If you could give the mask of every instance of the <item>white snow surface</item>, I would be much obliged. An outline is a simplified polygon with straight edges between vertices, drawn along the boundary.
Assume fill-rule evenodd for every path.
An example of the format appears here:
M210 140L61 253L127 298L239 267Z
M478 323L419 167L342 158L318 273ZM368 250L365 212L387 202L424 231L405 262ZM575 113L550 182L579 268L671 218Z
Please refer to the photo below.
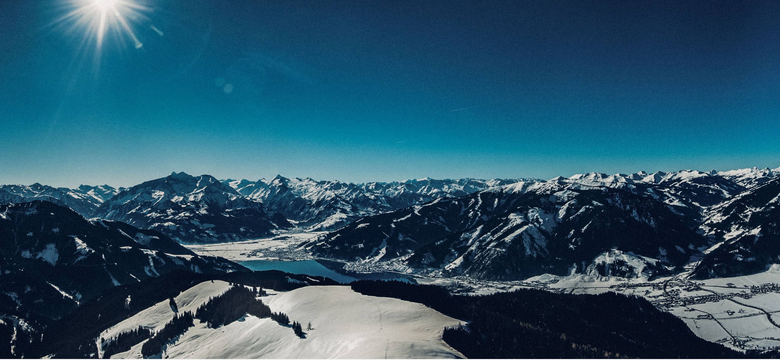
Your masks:
M393 358L464 358L461 354L440 340L444 327L459 325L461 321L446 316L420 304L389 298L367 296L354 292L347 286L310 286L288 292L278 293L269 291L270 295L261 299L274 311L286 313L292 321L300 322L307 334L305 340L295 336L291 328L282 326L271 320L247 316L228 325L215 329L210 329L198 322L166 348L163 358ZM126 352L113 357L140 358L141 343ZM313 330L306 330L308 323L312 324Z
M36 258L42 259L50 264L50 265L55 266L59 258L59 254L55 244L50 243L46 245L46 247L44 250L37 254Z
M64 298L67 298L79 304L79 301L80 295L74 296L62 290L57 286L49 282L47 282L50 286L60 293Z
M140 326L155 331L160 329L176 315L173 311L168 300L160 302L113 326L103 331L100 336L101 339L109 339L114 338L121 333L134 330ZM215 297L222 294L230 288L230 284L223 281L205 281L183 292L174 298L178 308L179 312L191 312L194 314L198 307L207 302L211 297Z
M304 251L297 249L301 244L313 240L317 237L326 234L326 232L316 231L311 232L291 233L278 236L243 241L208 244L185 244L184 246L199 255L208 256L218 256L236 262L251 260L303 260L310 259L311 255Z

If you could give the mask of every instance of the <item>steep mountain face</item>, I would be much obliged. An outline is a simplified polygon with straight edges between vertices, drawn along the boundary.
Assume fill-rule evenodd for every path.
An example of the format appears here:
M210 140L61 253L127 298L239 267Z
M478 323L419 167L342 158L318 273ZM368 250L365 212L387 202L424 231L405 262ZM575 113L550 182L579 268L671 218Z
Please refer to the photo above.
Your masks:
M694 271L694 277L701 279L749 274L764 271L772 264L780 263L780 229L777 224L780 220L780 178L776 178L755 187L712 209L702 227L704 233L714 238L723 239L717 246L712 248Z
M75 189L61 188L57 188L37 183L29 186L21 185L4 185L0 186L0 204L6 204L27 202L37 200L45 200L69 207L80 214L86 217L90 217L101 204L118 193L122 189L116 189L110 186L106 185L95 186L83 185Z
M716 172L718 175L735 182L747 189L748 188L752 188L770 181L780 175L780 168L773 169L765 168L761 169L753 167L754 168L749 168L727 171Z
M264 203L267 208L283 215L298 225L311 230L325 230L338 228L360 217L391 211L431 201L438 198L463 196L493 187L509 184L518 180L480 180L476 179L442 180L425 179L386 183L376 182L361 184L345 183L337 181L316 181L309 178L303 179L289 179L279 175L270 181L263 179L256 182L227 180L223 181L241 194Z
M437 271L444 275L466 275L484 279L518 279L545 273L564 275L573 272L597 276L646 277L680 271L683 265L696 260L708 248L729 237L723 229L733 229L733 224L715 226L713 210L723 208L736 219L746 219L743 210L732 210L736 205L721 205L758 198L765 221L762 226L754 213L753 222L743 227L756 232L759 225L768 238L777 217L771 204L778 195L774 170L747 169L733 172L706 172L691 171L607 175L592 173L545 181L523 181L460 198L440 199L423 205L360 219L307 245L316 256L350 261L356 269L378 267L401 269L409 267L424 271ZM701 263L706 265L717 252L713 252ZM759 205L742 205L752 209Z
M1 325L15 324L28 335L36 334L43 325L68 313L111 287L134 283L175 270L213 273L246 269L224 259L198 256L161 233L138 229L129 225L108 221L88 221L70 209L47 201L33 202L0 206L0 295L0 313L5 320Z
M262 180L237 188L238 192L252 199L263 203L267 208L279 213L299 226L312 228L312 230L333 228L342 225L352 217L371 214L373 209L365 208L360 208L350 202L350 198L360 190L354 185L336 182L316 181L309 179L289 179L279 176L270 181Z
M81 185L77 188L72 190L72 191L83 194L89 196L94 203L99 204L103 203L125 189L126 188L115 188L108 185L91 186L89 185Z
M646 193L636 193L610 187L575 189L569 183L552 181L547 183L517 184L456 199L442 199L420 206L362 219L317 241L310 247L316 255L353 261L358 260L373 262L401 259L411 267L440 269L446 275L464 274L483 279L519 279L544 273L565 274L573 271L584 272L588 270L603 276L629 275L636 277L664 272L685 264L698 249L706 245L706 239L686 225L683 217L675 213L672 207Z
M195 177L182 173L174 173L167 177L146 182L123 191L101 205L93 215L99 218L124 222L140 228L156 230L180 242L210 242L238 240L269 235L271 231L291 227L290 223L279 213L265 211L263 204L243 196L230 187L207 175Z

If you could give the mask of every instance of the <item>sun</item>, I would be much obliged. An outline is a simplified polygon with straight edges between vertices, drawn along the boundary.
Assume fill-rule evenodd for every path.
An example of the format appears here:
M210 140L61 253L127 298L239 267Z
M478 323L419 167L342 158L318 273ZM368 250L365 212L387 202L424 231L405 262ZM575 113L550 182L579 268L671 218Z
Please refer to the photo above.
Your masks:
M93 1L99 8L107 10L113 8L116 4L116 0L93 0Z
M85 30L85 39L94 41L99 51L102 47L107 35L112 34L118 36L121 41L130 41L133 47L139 49L144 45L138 38L133 28L137 24L149 20L146 14L151 12L151 8L142 4L139 0L67 0L67 13L55 22L60 23L66 23L75 28L79 28Z

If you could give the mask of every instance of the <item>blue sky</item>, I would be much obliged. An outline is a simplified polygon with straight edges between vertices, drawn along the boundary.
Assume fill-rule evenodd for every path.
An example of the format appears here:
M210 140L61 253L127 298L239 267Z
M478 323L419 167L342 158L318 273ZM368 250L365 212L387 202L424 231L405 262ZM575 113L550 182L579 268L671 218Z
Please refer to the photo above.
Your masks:
M107 32L99 51L94 38L85 40L86 28L54 21L68 11L69 0L3 0L0 9L0 183L44 183L59 186L105 183L125 187L175 171L235 178L306 177L361 182L429 178L551 177L593 171L612 173L693 168L701 170L780 166L780 6L779 2L593 1L215 1L134 0L152 10L128 21L142 47L136 49L131 38L123 32Z

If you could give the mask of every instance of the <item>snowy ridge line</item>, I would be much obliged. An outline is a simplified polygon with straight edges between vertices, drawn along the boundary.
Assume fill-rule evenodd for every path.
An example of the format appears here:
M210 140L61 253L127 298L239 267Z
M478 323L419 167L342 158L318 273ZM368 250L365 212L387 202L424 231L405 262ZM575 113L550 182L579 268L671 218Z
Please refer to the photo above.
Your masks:
M229 324L213 329L198 320L181 335L165 346L163 358L381 358L386 356L390 358L464 358L461 354L442 341L441 334L445 327L460 325L462 321L444 315L420 304L389 298L365 296L353 291L347 286L307 286L287 292L281 292L265 289L268 294L260 299L274 311L287 314L291 322L296 321L304 325L305 337L300 339L287 327L281 326L269 318L262 319L249 315ZM158 328L173 314L166 300L127 319L122 323L102 333L98 342L134 328L143 323ZM181 297L186 294L199 293L198 299L206 299L203 294L211 292L201 283L181 293L175 300L183 312ZM125 352L113 355L112 358L139 358L143 341ZM205 301L191 301L190 306ZM152 320L141 319L152 315Z

